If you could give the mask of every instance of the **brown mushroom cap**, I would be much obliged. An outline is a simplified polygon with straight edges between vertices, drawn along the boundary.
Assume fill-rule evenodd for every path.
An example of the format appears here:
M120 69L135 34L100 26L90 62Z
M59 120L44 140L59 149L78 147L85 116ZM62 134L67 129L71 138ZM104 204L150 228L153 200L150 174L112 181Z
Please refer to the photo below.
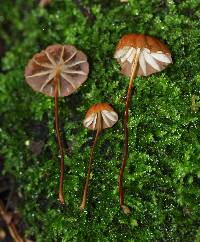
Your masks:
M85 118L83 122L84 126L89 129L92 130L96 130L99 128L99 124L102 130L103 129L111 127L116 123L118 119L118 115L109 104L105 103L99 103L90 107L86 114ZM100 125L99 123L100 121Z
M131 73L131 69L134 58L137 50L140 49L139 66L137 72L137 76L147 76L156 72L158 72L166 68L172 61L170 52L166 46L161 42L153 37L142 34L127 34L121 38L117 46L114 56L118 61L121 66L123 75L124 74L130 77Z
M65 45L55 44L49 46L44 50L39 53L34 55L29 61L26 67L25 72L25 78L27 83L36 91L41 92L49 96L54 96L54 78L58 75L59 79L58 92L58 96L67 96L76 91L84 81L86 81L89 71L89 66L86 55L82 51L78 50L72 45Z

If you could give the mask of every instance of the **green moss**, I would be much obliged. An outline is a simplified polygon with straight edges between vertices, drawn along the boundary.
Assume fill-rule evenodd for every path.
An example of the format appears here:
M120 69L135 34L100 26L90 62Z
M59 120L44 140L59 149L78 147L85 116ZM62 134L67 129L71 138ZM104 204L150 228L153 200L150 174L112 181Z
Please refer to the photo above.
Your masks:
M116 0L112 1L88 0L83 1L86 6L90 7L97 20L92 24L79 10L72 0L56 0L46 9L38 8L36 1L26 1L16 0L14 6L11 0L1 4L0 15L0 35L6 45L6 52L1 61L0 88L1 125L0 138L1 153L5 159L5 171L14 175L20 185L18 189L22 192L21 210L26 224L26 236L34 235L37 241L125 241L129 242L138 241L200 241L199 223L200 209L199 204L200 194L199 190L200 178L199 166L200 156L200 135L199 110L200 104L199 43L200 33L198 0L175 1L145 0L132 0L123 4ZM74 44L88 55L90 64L90 76L83 86L74 94L59 100L61 123L65 144L65 178L64 191L67 204L63 207L58 204L56 192L58 188L59 166L58 150L56 145L54 127L53 100L31 90L24 80L24 68L28 60L33 54L49 45L56 42ZM130 133L130 152L125 174L126 203L132 209L132 214L128 217L119 210L117 183L118 185L118 171L121 163L123 142L123 116L128 79L120 74L120 67L112 57L116 44L122 35L130 32L144 33L155 36L166 43L171 51L174 63L165 71L146 78L137 78L131 104L129 125ZM82 123L86 110L93 104L100 101L110 102L119 114L119 122L111 129L103 132L96 148L91 185L88 199L87 212L80 214L79 207L84 179L86 161L88 160L93 134L83 128ZM33 141L44 140L43 152L36 156L26 144ZM192 111L192 95L196 98L196 111Z

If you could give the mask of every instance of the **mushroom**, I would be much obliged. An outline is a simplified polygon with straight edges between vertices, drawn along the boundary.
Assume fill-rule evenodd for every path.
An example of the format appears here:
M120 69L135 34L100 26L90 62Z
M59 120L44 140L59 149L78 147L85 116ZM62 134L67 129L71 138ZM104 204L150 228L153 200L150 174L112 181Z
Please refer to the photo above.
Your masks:
M125 213L129 213L130 211L128 207L124 203L123 177L123 175L127 159L128 159L128 114L131 92L133 85L134 79L138 76L147 76L160 71L164 70L168 65L172 63L172 60L170 52L166 46L161 42L153 37L141 34L127 34L121 38L117 46L114 56L120 64L122 73L130 78L129 84L126 101L124 119L124 136L125 134L124 143L124 150L123 159L119 174L119 183L120 205Z
M84 188L81 205L80 204L80 209L84 211L86 203L89 185L90 173L91 173L93 156L95 146L97 142L98 137L101 130L104 129L112 127L117 121L118 120L118 116L117 114L109 104L105 103L99 103L94 105L87 111L86 116L83 122L83 125L87 128L91 130L96 130L96 134L90 153L90 158L87 176Z
M35 54L29 61L26 67L25 72L25 78L27 83L31 86L34 91L37 91L54 98L55 106L54 105L56 134L61 158L60 163L60 173L59 196L60 203L64 203L63 188L64 166L64 152L63 145L59 128L58 107L58 97L68 96L69 95L76 91L87 78L89 70L89 66L86 55L82 51L78 50L72 45L65 45L55 44L49 46L44 50L39 53Z

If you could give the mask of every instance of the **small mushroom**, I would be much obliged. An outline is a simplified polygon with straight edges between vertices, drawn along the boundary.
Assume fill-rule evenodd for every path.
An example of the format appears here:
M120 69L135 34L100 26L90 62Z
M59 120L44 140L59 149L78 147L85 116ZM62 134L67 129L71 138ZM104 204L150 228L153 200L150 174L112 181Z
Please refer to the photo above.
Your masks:
M93 144L91 148L89 165L88 170L87 176L84 188L81 205L80 204L80 209L84 211L86 203L89 185L90 173L91 173L93 156L95 146L97 142L98 137L101 130L104 129L112 127L117 121L118 120L118 116L117 114L109 104L105 103L99 103L94 105L87 111L86 116L83 123L85 127L91 130L96 130L96 135Z
M86 81L88 74L89 70L89 66L86 55L82 51L78 50L72 45L65 45L55 44L49 46L44 50L39 53L35 54L29 61L26 67L25 72L25 78L27 83L31 86L34 91L37 91L54 98L55 105L54 109L55 113L55 120L56 134L61 157L60 166L60 175L59 196L60 203L64 203L63 188L64 166L64 152L63 145L59 128L58 107L58 97L68 96L74 92L80 87L82 83Z
M166 46L161 42L153 37L141 34L127 34L121 38L117 46L114 56L120 64L122 73L130 78L126 102L124 118L124 136L125 134L124 143L124 151L122 165L120 169L119 178L119 183L120 205L125 213L129 213L130 211L128 207L124 205L123 175L127 159L128 159L128 114L131 92L133 85L134 79L138 76L147 76L160 71L164 70L168 65L172 63L172 60L170 52Z

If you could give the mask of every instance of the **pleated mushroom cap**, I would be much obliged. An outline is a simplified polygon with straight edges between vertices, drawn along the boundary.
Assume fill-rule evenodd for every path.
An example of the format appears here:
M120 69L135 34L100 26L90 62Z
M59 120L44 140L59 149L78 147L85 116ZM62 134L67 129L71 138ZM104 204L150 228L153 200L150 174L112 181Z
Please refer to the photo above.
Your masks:
M87 112L84 120L83 123L85 127L91 130L97 130L100 126L100 129L103 129L112 127L118 120L118 115L109 104L105 103L98 103L100 104L96 104L91 107L90 108Z
M25 78L27 83L31 86L33 90L44 93L46 95L54 97L54 79L58 72L59 71L58 96L67 96L71 94L75 91L80 87L82 83L86 81L89 71L89 66L86 55L82 51L78 50L72 45L65 45L55 44L49 46L44 50L39 53L35 54L29 61L26 67L25 72Z
M137 73L138 76L147 76L157 72L161 71L167 67L172 61L171 54L166 45L161 42L153 37L141 34L127 34L121 38L117 46L114 56L117 60L121 66L121 70L124 75L131 76L131 69L134 58L138 49L140 49L139 63Z

